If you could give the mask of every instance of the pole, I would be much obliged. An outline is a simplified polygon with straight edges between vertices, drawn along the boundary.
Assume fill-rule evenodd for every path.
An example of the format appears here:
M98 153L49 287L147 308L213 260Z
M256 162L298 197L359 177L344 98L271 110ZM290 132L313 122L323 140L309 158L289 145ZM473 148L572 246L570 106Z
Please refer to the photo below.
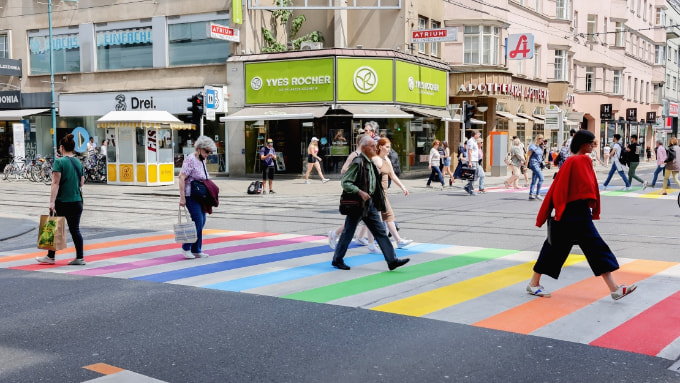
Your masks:
M57 146L56 116L55 94L54 81L54 69L53 46L52 11L52 0L48 0L48 7L49 29L49 50L50 72L51 100L51 115L53 142L53 149L54 157L56 160Z

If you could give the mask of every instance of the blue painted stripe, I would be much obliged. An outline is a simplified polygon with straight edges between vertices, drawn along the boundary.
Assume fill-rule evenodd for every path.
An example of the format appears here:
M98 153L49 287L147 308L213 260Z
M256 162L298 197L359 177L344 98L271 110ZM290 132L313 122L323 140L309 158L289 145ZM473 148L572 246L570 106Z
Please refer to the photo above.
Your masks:
M252 266L313 255L331 252L331 248L327 245L313 247L263 255L227 261L181 269L135 277L129 279L157 282L165 282L192 277ZM350 248L357 247L358 245L351 243Z
M201 287L229 291L243 291L289 281L327 273L338 269L332 267L329 261L313 264L257 275L242 278L203 286ZM423 244L417 244L404 249L395 249L398 257L406 257L421 253L425 253L451 247L451 245ZM384 261L383 253L369 253L345 258L346 262L349 266L354 267Z

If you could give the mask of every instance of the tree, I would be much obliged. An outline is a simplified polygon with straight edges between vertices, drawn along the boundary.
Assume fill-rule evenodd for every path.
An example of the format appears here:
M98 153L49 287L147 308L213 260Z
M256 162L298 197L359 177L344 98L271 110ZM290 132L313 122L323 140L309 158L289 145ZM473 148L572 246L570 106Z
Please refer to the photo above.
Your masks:
M286 29L289 42L295 50L299 50L302 43L307 41L316 42L323 42L324 38L320 31L313 31L303 36L296 37L306 19L305 15L300 15L292 19L293 11L289 9L279 9L272 12L272 21L273 31L262 26L262 34L264 42L263 52L280 52L287 51L287 43L282 43L278 41L277 31L277 26L282 26ZM293 0L274 0L274 4L278 7L288 7L293 5Z

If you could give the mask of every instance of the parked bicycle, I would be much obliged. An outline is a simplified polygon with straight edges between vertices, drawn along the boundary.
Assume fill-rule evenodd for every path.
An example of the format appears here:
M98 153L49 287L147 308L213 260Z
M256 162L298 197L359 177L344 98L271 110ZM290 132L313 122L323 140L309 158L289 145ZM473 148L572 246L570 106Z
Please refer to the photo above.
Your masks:
M90 153L81 159L84 171L85 182L105 183L107 182L106 165L106 157L103 155L95 153Z
M3 180L14 181L25 178L27 178L26 166L26 162L24 157L13 157L8 165L6 165L3 171Z

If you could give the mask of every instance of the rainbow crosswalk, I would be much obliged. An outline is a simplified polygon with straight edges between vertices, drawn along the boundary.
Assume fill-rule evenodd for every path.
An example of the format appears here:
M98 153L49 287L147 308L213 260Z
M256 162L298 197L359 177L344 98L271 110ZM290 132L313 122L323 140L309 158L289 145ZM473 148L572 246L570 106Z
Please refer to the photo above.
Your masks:
M498 330L562 340L627 351L676 360L680 355L680 263L620 258L621 269L614 276L622 283L639 283L636 293L619 301L612 300L603 281L593 276L584 256L571 254L558 282L546 277L543 282L553 293L553 298L537 298L524 293L538 252L420 243L396 250L399 257L411 257L411 263L390 273L381 254L369 253L366 247L351 246L345 259L352 271L337 270L330 265L332 253L324 236L239 231L205 230L204 235L204 250L210 258L188 260L183 257L177 244L172 243L172 234L164 233L142 236L122 236L85 244L87 266L68 266L67 262L74 256L74 248L68 248L58 253L57 265L39 265L33 259L45 252L32 250L0 253L0 268L140 280L272 296L289 299L346 306L458 323Z
M667 195L662 195L662 190L660 187L654 188L648 188L643 190L643 186L632 186L630 190L624 190L625 186L622 185L610 186L605 190L600 190L601 196L625 197L654 199L668 199L677 200L677 193L680 189L674 188L667 189ZM528 187L521 187L518 189L502 187L490 187L486 188L486 192L497 193L501 193L524 194L528 195L529 189ZM543 184L541 190L540 194L546 194L550 185Z

